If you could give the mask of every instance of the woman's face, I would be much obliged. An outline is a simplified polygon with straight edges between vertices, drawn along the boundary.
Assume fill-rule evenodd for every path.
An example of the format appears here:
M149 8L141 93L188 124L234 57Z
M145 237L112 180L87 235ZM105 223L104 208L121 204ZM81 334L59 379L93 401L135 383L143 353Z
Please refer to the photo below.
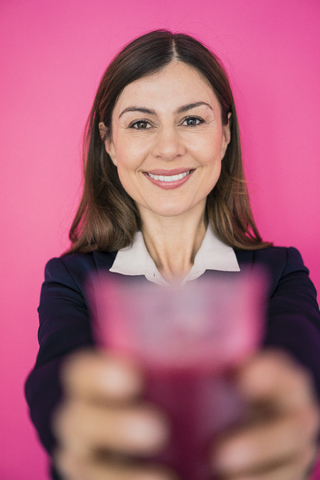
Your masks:
M205 209L206 197L215 185L219 177L221 169L221 162L230 139L229 125L222 126L220 105L212 89L195 69L181 62L173 61L160 72L133 82L125 87L114 108L112 120L112 137L105 142L106 149L117 168L120 180L124 188L136 203L142 217L146 210L157 216L176 216Z

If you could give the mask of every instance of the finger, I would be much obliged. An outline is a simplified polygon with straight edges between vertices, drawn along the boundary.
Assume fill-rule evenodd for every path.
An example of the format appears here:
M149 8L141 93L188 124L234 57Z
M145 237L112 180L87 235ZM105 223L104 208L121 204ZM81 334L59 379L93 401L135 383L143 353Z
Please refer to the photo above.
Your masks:
M88 350L77 353L69 357L63 366L62 375L62 381L65 394L70 397L79 398L90 401L117 402L130 400L139 395L143 388L143 379L140 371L131 359L113 354L109 353Z
M248 426L233 433L231 433L214 446L213 462L217 470L226 474L231 474L241 471L257 470L265 468L274 463L281 463L288 459L299 455L304 450L306 445L312 445L314 434L314 424L318 421L317 414L311 409L307 408L292 415L278 417L267 422L260 422L257 424Z
M61 445L67 449L87 457L92 456L93 452L103 449L129 454L149 455L156 453L162 449L168 440L169 436L169 427L165 416L155 408L147 405L140 405L130 408L105 408L98 405L89 405L85 402L73 402L65 403L56 413L53 427Z
M308 480L311 473L311 466L313 466L315 461L315 456L314 449L310 449L302 454L299 458L293 458L291 462L286 462L280 465L275 465L264 471L246 472L240 473L229 478L233 480ZM224 480L228 479L224 476Z
M112 460L106 461L89 460L77 455L68 453L64 451L58 451L55 456L55 465L66 480L154 480L177 480L174 474L168 469L162 467L150 465L146 466L128 463L122 465Z
M268 402L279 410L295 409L296 407L307 404L316 404L315 397L314 386L309 372L284 352L276 350L266 350L258 354L241 367L237 374L236 382L241 395L251 403Z

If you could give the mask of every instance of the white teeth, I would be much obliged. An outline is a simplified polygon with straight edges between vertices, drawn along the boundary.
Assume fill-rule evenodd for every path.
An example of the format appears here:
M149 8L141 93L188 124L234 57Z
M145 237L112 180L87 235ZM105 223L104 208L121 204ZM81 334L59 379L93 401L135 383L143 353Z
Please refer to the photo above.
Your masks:
M154 175L150 173L147 174L153 179L169 183L172 182L179 180L189 175L190 171L189 171L176 175L168 176L158 175Z

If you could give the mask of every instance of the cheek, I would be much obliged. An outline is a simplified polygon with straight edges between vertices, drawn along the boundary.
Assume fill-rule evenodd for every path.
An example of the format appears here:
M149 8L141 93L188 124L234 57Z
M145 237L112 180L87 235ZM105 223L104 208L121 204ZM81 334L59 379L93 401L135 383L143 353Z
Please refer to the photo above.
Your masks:
M138 165L134 158L132 158L132 155L126 156L128 155L121 155L118 159L117 169L119 178L122 185L124 189L130 197L136 200L139 195L139 188Z
M118 168L118 174L120 182L123 188L128 195L135 201L136 201L137 194L137 190L134 185L135 185L131 178L128 175L126 171Z
M134 152L126 147L124 144L120 149L117 149L117 165L118 173L120 178L125 175L130 173L130 172L134 171L136 163L135 158Z
M121 161L118 161L117 169L119 178L122 185L127 192L128 192L128 188L130 188L130 182L132 185L132 172L128 164L124 163L120 160Z
M207 196L215 186L220 176L221 172L221 168L222 164L220 156L220 151L213 153L211 148L211 154L208 154L203 160L203 168L204 166L203 174L204 172L203 179L203 187Z
M119 141L120 148L117 149L118 167L123 170L134 171L139 168L143 161L146 156L147 149L146 142L144 142L140 139L135 138L131 139L123 139L120 143Z
M220 160L216 160L216 161L212 167L210 172L208 172L207 179L206 183L207 183L206 189L207 193L206 192L207 196L213 189L217 183L219 179L221 172L221 162Z
M210 170L213 172L221 168L221 144L217 142L212 142L212 140L203 143L201 147L198 151L198 157L201 164L207 169L208 169L208 175Z
M216 129L210 128L202 132L193 132L192 131L193 135L189 135L189 138L186 138L186 145L189 151L196 157L197 157L207 164L221 158L221 151L223 144L222 132Z

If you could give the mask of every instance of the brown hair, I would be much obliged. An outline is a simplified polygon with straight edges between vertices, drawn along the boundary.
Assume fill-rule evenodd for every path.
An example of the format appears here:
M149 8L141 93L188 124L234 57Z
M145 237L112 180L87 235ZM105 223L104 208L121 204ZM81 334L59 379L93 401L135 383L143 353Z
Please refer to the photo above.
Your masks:
M99 131L99 123L103 122L107 128L108 135L111 135L112 115L115 104L124 88L133 81L152 74L163 68L175 59L194 67L211 85L221 106L222 123L226 125L228 121L228 114L231 113L231 139L222 163L221 175L217 183L207 198L207 218L216 233L222 241L234 248L259 249L271 245L262 241L253 218L243 170L238 122L232 93L226 73L216 57L202 44L190 36L183 34L174 34L166 30L156 30L137 38L125 47L113 60L102 77L86 127L84 142L84 189L82 198L69 234L72 245L69 252L112 251L131 245L135 233L140 227L140 219L138 210L134 202L121 185L116 168L105 150L105 146Z

